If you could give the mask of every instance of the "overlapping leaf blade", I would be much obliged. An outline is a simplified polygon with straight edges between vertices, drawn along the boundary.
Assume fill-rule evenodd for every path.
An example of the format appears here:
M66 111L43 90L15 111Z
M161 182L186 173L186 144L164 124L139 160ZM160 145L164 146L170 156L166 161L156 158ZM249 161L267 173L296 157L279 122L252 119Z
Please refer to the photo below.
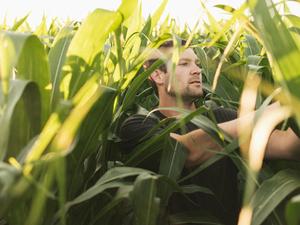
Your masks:
M53 45L54 46L50 49L48 57L49 57L49 62L51 77L52 88L51 97L51 103L52 110L54 109L58 102L60 97L60 89L62 74L62 68L66 60L66 54L71 41L73 36L73 31L72 27L68 26L66 26L59 32L55 38Z
M274 71L274 77L277 81L281 83L283 87L288 88L289 92L294 95L300 98L300 93L298 90L300 83L300 66L299 62L300 58L300 51L291 34L287 27L284 23L271 1L268 1L268 6L266 0L260 1L249 0L249 5L256 25L258 29L264 45L268 52L270 57L270 62L276 67Z
M11 82L10 89L8 95L8 102L3 112L0 117L0 121L1 126L0 133L0 158L3 160L8 155L16 157L16 154L20 151L35 134L36 136L40 129L41 117L40 97L39 93L38 88L33 82L19 80L15 80ZM20 128L20 124L26 125L27 123L27 128L26 132ZM18 112L15 112L15 109L18 102L19 102L20 106ZM24 98L24 103L20 104L20 103ZM24 120L28 121L26 124ZM35 112L31 112L32 109ZM10 150L7 148L10 147ZM14 125L12 128L12 124Z
M157 224L157 220L159 213L159 206L160 200L156 197L157 191L157 180L155 176L147 174L142 174L138 176L134 184L134 187L132 191L131 196L133 204L134 217L135 219L134 223L137 225L153 225Z
M279 204L284 198L294 191L300 188L300 177L298 171L288 170L282 170L276 174L271 178L263 182L262 184L256 192L252 199L252 203L254 207L253 219L251 225L260 225L270 214Z

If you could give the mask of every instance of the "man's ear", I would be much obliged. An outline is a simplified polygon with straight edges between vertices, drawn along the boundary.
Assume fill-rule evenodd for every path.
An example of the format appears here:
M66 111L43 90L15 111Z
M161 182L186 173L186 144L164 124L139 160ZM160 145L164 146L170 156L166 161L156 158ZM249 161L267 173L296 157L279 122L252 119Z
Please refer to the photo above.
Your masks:
M162 71L158 69L155 70L155 71L151 73L150 78L152 80L158 85L160 85L164 83L165 73Z

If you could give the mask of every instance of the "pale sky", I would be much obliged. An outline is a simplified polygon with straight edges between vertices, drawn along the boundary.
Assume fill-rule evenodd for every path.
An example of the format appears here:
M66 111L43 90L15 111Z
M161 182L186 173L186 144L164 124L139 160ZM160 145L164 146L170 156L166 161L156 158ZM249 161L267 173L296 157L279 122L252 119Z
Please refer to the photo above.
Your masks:
M12 25L14 18L20 18L30 12L30 15L28 19L29 24L33 27L37 26L41 22L43 15L47 16L49 22L51 18L57 17L62 20L69 18L72 20L82 20L92 11L97 8L101 8L115 10L122 0L0 0L0 24L2 24L6 16L8 25ZM200 4L200 0L169 0L165 13L163 17L167 14L176 19L177 22L182 25L187 22L192 27L199 18L204 14ZM238 0L203 0L206 6L213 14L217 19L222 18L226 18L226 13L223 11L212 7L217 4L224 4L232 6L236 8L241 5L244 1ZM161 0L141 0L143 7L143 15L146 16L154 12L161 2ZM300 3L294 3L292 7L294 13L300 15Z

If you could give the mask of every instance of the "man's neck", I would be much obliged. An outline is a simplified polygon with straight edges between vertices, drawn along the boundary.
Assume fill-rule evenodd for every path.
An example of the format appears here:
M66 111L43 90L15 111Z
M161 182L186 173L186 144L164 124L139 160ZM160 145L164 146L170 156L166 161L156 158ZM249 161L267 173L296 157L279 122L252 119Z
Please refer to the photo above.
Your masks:
M157 107L162 108L179 108L188 110L192 111L196 109L196 107L193 101L186 101L179 99L174 98L176 97L170 96L167 98L165 98L161 99L160 97L159 106ZM180 113L180 112L173 110L161 110L159 111L167 117L175 117L179 115Z

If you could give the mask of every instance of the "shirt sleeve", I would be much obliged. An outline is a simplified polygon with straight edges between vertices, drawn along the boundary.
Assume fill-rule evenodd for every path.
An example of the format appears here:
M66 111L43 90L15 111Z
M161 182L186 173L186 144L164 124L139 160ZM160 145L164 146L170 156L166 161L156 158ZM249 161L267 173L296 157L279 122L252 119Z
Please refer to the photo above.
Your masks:
M236 111L232 109L219 107L220 108L217 108L212 111L216 120L217 123L221 123L236 119L237 117L237 113Z
M137 145L146 140L160 133L162 129L162 128L158 127L159 121L158 119L151 117L147 117L144 115L135 114L126 119L122 124L120 128L119 135L121 139L120 145L122 150L128 153L134 149Z

